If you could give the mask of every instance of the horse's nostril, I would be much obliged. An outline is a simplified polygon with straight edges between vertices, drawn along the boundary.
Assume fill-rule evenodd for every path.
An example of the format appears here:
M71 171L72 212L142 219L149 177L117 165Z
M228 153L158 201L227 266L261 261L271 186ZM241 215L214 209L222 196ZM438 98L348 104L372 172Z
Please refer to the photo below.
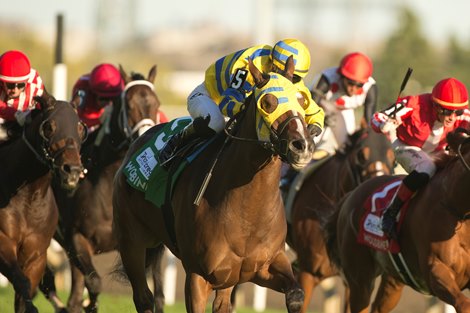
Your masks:
M71 166L66 164L65 163L62 167L63 172L64 172L68 174L72 173L71 172Z
M302 139L298 140L295 140L291 142L292 145L296 150L301 151L305 150L306 146L306 141Z

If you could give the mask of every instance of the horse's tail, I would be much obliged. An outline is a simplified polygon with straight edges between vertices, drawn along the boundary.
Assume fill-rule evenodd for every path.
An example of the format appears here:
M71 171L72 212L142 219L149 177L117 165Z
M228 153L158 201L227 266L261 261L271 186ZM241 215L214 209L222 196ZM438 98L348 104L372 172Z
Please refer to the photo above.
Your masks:
M324 233L326 244L327 251L330 261L335 267L339 269L341 268L341 264L339 256L337 241L337 223L339 216L341 207L343 203L347 197L345 195L336 205L335 209L333 214L329 216L329 217L324 228Z
M151 248L146 249L146 262L145 267L147 272L152 272L155 287L159 288L154 290L161 290L163 285L161 278L162 278L161 267L165 248L164 244L159 244L158 246ZM110 273L114 279L123 283L128 283L129 281L128 277L119 254L118 255L113 268Z

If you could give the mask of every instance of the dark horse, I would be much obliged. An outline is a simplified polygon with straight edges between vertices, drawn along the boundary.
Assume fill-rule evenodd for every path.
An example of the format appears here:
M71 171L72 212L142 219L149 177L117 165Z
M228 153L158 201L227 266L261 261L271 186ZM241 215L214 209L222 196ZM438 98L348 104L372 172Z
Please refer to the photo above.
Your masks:
M231 312L230 295L234 285L248 281L285 293L288 312L299 312L303 301L303 292L295 279L284 248L287 229L284 210L279 189L281 159L298 168L305 166L310 159L314 146L305 124L302 109L297 101L295 88L291 82L294 68L292 56L287 62L285 77L272 73L264 75L250 62L250 71L257 87L245 102L244 116L238 119L229 139L224 133L219 134L194 161L186 167L176 183L170 209L174 217L174 224L165 223L165 212L144 198L144 193L128 185L122 166L116 176L113 198L114 212L114 226L124 267L132 286L134 303L138 312L153 313L153 297L145 279L146 251L162 242L180 259L186 272L185 299L187 312L204 312L208 298L212 290L216 291L212 312ZM154 127L134 142L123 165L128 162L130 157L152 137L158 127ZM193 203L215 158L216 162L209 183L198 204ZM259 141L256 128L261 124L269 133L267 141Z
M2 203L7 204L0 209L0 272L8 278L15 290L15 312L38 312L31 301L46 266L46 252L58 223L58 211L50 185L51 180L54 173L60 187L68 191L76 187L83 170L80 155L81 144L86 135L86 128L80 121L75 108L69 102L57 101L51 96L45 95L34 99L40 103L41 109L36 109L31 112L31 121L26 124L20 136L0 146L0 159L2 166L0 177Z
M451 155L442 155L437 172L428 184L410 200L408 209L398 235L402 263L397 262L395 256L386 252L380 252L359 243L356 239L365 201L378 188L397 178L384 176L368 180L346 196L340 204L340 208L327 225L328 246L332 259L340 268L350 289L350 304L352 313L367 312L376 277L381 275L381 283L371 309L372 312L390 312L397 304L405 284L424 294L430 294L453 306L458 313L470 313L470 300L460 291L470 287L470 260L468 253L470 246L469 202L470 170L470 136L464 132L449 133L447 138L451 151Z
M349 141L344 149L328 159L320 160L318 166L314 163L303 171L294 183L294 191L299 187L291 206L287 203L291 210L292 227L287 241L297 254L297 278L305 292L305 298L302 312L306 312L314 289L322 280L338 274L337 269L331 264L327 254L323 232L327 219L334 211L336 202L346 193L350 191L369 178L393 173L394 161L394 156L389 139L382 134L376 133L365 125L349 137Z
M154 90L154 82L156 75L156 65L150 69L147 79L142 74L134 73L130 76L120 67L121 74L126 84L121 100L113 103L112 111L107 121L91 135L83 149L82 157L87 168L88 172L74 193L70 194L54 187L60 214L59 226L54 238L60 243L67 253L71 262L72 284L71 292L67 305L69 312L82 312L84 285L88 290L90 301L89 305L85 308L87 312L96 312L98 308L97 298L101 290L101 279L92 262L92 256L97 253L102 253L116 250L117 243L112 234L112 219L113 215L112 204L113 178L119 167L131 142L151 126L155 125L160 102ZM52 273L49 269L41 285L41 289L46 296L58 311L62 309L63 305L56 295ZM156 266L154 275L155 283L160 286L160 274ZM158 306L163 307L163 294L156 294Z

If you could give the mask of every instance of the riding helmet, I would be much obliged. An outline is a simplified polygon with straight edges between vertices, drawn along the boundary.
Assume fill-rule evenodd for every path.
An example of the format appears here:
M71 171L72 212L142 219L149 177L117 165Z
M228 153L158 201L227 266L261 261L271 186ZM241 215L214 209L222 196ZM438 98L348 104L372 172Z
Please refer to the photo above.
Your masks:
M114 65L106 63L102 63L104 64L97 65L92 71L90 75L90 87L92 92L102 97L114 97L120 95L124 88L124 83L120 73L118 69Z
M29 59L23 52L15 50L11 50L6 52L0 56L0 80L7 82L22 82L27 81L29 77L31 72L31 68Z
M369 57L359 52L354 52L348 54L343 57L340 63L339 70L340 74L349 79L358 82L363 83L367 82L372 74L373 70L373 66L371 61Z
M303 78L307 75L310 67L310 53L308 48L300 41L296 39L285 39L276 43L272 51L272 57L273 63L278 69L284 70L286 62L288 57L292 55L294 59L295 71L293 73Z
M458 80L454 78L447 78L438 82L434 87L432 91L432 100L443 108L451 110L462 109L468 107L468 93L466 88L464 84Z

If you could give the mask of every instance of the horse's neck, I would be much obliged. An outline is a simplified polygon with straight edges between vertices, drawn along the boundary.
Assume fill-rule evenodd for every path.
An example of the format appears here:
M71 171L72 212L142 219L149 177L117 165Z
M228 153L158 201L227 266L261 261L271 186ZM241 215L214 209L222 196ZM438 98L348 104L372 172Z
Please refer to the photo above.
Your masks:
M452 209L456 210L459 214L464 215L470 214L470 207L468 203L470 199L469 195L470 187L470 172L464 168L460 160L455 160L454 163L445 168L432 178L436 185L437 192L441 192L441 195L446 198L444 203L448 203ZM438 177L442 175L442 179Z
M48 173L49 169L43 162L41 162L26 144L22 138L17 138L14 142L5 147L0 150L0 156L3 168L0 175L1 179L0 183L7 186L10 190L14 191L23 184L28 181L32 181ZM42 153L39 150L38 153Z

